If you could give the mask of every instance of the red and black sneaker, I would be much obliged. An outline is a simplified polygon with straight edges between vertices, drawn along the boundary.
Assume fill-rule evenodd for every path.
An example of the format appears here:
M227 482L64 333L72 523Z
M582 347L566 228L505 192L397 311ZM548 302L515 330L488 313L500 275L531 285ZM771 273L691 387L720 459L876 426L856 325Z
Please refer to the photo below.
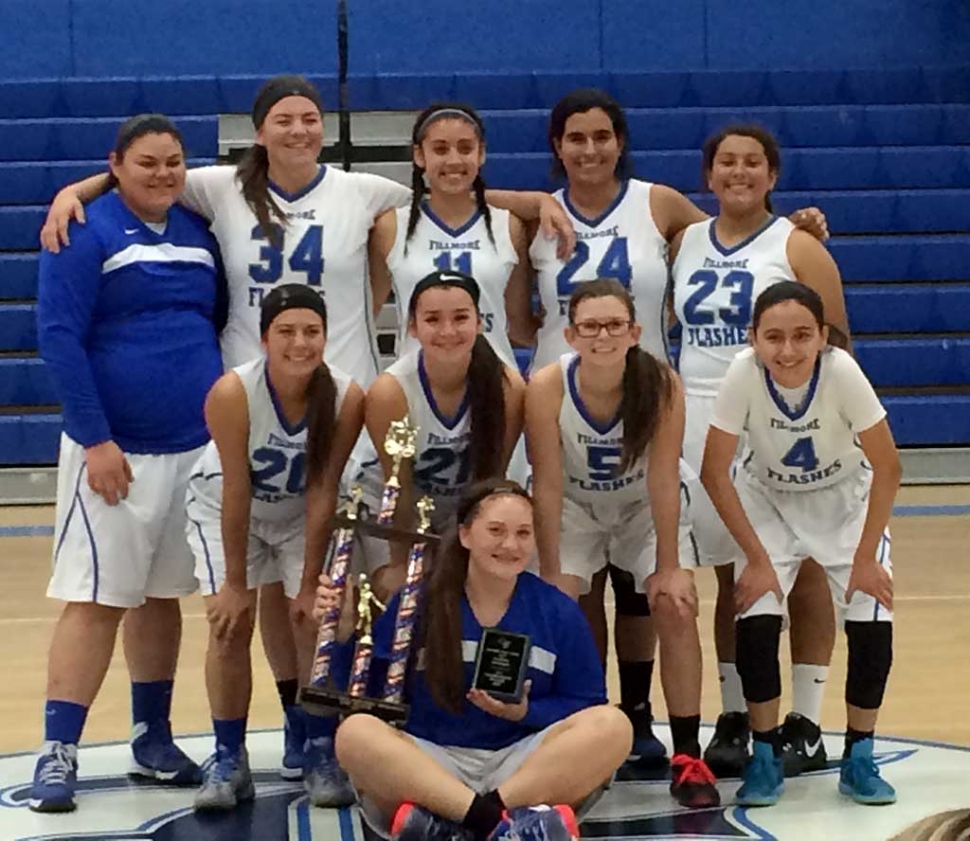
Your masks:
M471 833L454 822L441 817L411 802L406 801L401 804L396 811L391 824L391 836L394 841L472 841Z
M671 779L670 792L681 806L697 809L720 806L720 798L716 785L716 779L703 759L691 757L685 754L676 754L671 761Z

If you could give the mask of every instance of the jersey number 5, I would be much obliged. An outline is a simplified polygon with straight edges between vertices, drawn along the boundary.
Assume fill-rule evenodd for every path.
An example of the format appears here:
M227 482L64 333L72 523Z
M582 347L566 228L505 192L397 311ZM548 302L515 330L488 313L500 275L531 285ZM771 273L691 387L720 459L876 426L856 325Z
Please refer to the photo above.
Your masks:
M258 224L251 230L251 240L266 243L260 247L258 262L249 265L249 274L254 282L266 284L276 283L282 278L284 265L285 230L279 225L273 225L273 242L269 241L261 228ZM320 287L324 268L322 252L323 229L321 225L310 225L290 256L288 262L289 270L294 273L305 272L307 285Z
M622 449L620 447L588 446L587 450L588 454L587 466L590 480L598 482L606 482L616 478L621 460Z

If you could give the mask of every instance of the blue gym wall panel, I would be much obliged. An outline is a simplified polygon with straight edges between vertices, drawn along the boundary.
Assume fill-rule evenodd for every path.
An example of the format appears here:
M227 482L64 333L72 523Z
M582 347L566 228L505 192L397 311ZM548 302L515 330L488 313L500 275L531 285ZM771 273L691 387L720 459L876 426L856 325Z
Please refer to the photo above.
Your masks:
M662 0L601 0L602 16L601 41L604 67L614 71L637 70L676 70L706 66L704 21L706 0L680 0L675 4Z
M36 3L25 0L0 0L0 78L52 77L70 75L76 72L72 59L70 28L72 0L44 0Z

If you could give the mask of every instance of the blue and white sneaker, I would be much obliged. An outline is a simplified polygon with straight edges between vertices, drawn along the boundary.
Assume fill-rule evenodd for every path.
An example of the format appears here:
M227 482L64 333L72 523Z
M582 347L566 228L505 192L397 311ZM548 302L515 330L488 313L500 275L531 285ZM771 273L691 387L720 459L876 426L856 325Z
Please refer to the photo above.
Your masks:
M299 780L303 778L305 765L304 748L306 740L306 730L303 709L297 705L285 708L284 721L284 749L280 771L280 776L286 780Z
M441 817L411 802L404 802L397 808L391 824L391 836L394 841L473 841L474 837L470 830L465 829L454 822Z
M356 799L355 791L348 776L336 759L333 740L327 736L307 741L305 749L304 784L312 806L336 808L352 805Z
M743 806L762 807L776 804L784 790L784 782L782 758L775 756L771 745L764 742L754 741L752 755L742 777L743 783L736 795L737 804Z
M166 722L151 726L143 722L138 722L133 729L131 743L133 762L129 773L133 776L153 779L161 783L177 786L198 786L202 781L202 772L199 766L176 745L172 737L170 724Z
M245 747L240 748L239 753L233 754L219 745L215 753L206 761L202 768L203 782L194 800L195 811L231 811L241 802L251 800L255 797L255 790L249 766L248 755Z
M873 739L864 739L853 744L849 756L841 759L839 789L841 794L852 798L855 802L866 805L888 805L896 802L897 796L893 786L881 778L878 768L873 759Z
M506 812L502 820L489 837L489 841L578 841L580 836L576 819L571 806L560 804L555 806L543 805L531 807L516 808Z
M77 807L74 798L77 781L77 746L56 741L45 742L40 754L35 769L30 795L29 808L35 812L50 813L71 812Z

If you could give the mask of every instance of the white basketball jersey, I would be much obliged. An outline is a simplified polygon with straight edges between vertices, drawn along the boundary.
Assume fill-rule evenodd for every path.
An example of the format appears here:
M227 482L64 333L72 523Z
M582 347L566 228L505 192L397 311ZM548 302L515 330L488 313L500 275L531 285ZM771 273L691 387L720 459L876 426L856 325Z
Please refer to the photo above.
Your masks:
M259 309L264 295L282 283L305 283L323 294L328 308L328 339L324 358L348 374L365 388L375 377L378 369L367 266L367 238L376 213L407 195L406 189L378 177L321 166L318 177L297 194L289 194L271 184L270 193L288 219L282 230L282 248L267 239L241 192L235 167L207 167L189 171L185 198L186 204L212 220L211 228L222 249L229 288L229 317L220 340L225 364L230 368L260 356Z
M622 453L623 424L619 414L608 423L602 424L590 416L579 392L578 374L579 356L574 353L560 356L564 392L559 417L562 456L564 496L576 502L608 503L612 505L619 505L648 499L646 481L647 453L628 471L617 475Z
M251 517L264 522L285 522L302 515L305 511L306 419L293 426L287 421L266 372L266 359L261 356L233 369L240 379L246 392L249 416L249 461L252 490ZM215 442L209 441L197 469L207 476L221 472L220 458ZM336 387L335 418L339 415L351 378L331 365L330 370Z
M568 302L576 283L602 278L616 278L629 290L634 299L638 320L642 326L640 346L663 361L667 359L665 301L668 278L667 261L667 244L653 220L650 208L650 183L632 179L623 183L616 199L596 220L585 217L571 205L566 189L554 193L572 221L577 237L576 249L572 257L563 262L556 255L557 241L544 238L540 231L530 247L530 259L536 271L544 321L538 332L533 370L552 363L571 350L562 333L568 323Z
M412 292L419 281L434 270L459 271L475 278L481 290L480 308L484 334L506 365L515 366L515 359L507 331L507 321L504 296L509 277L518 260L509 235L509 211L490 206L494 244L490 241L484 217L477 211L460 229L449 228L425 203L412 237L405 242L410 208L398 208L397 213L397 236L387 260L393 281L398 323L397 356L418 351L418 342L407 333L407 313Z
M470 454L469 447L471 420L467 394L454 416L446 417L437 406L423 364L423 352L407 354L385 370L398 381L406 397L410 421L418 428L416 451L413 462L413 476L415 488L421 493L431 496L435 503L434 520L440 523L454 509L461 494L470 482Z
M738 352L748 346L747 334L754 302L763 290L778 282L796 279L786 256L787 241L794 226L786 219L772 216L759 231L737 245L727 248L718 243L713 219L687 226L671 272L675 312L683 328L679 365L679 371L687 394L714 397L731 361Z
M732 434L739 434L746 428L748 435L743 464L748 473L769 487L784 491L810 491L829 486L854 475L867 463L855 435L877 424L886 414L872 387L853 358L841 349L829 348L820 355L813 374L797 407L791 408L752 348L740 352L730 365L717 400L712 425Z

